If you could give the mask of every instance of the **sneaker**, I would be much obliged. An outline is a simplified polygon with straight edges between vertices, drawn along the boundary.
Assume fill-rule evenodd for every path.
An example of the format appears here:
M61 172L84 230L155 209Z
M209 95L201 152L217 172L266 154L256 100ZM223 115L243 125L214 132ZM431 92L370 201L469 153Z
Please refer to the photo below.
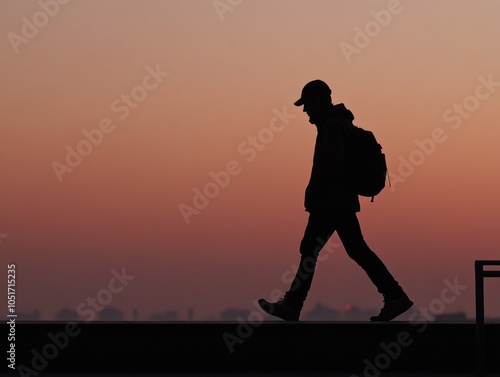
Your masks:
M412 307L413 303L405 293L403 296L397 299L389 300L384 299L384 305L380 312L378 316L372 316L370 319L375 322L390 321L405 312Z
M284 299L280 299L275 303L271 303L264 299L259 299L258 302L260 307L267 313L274 316L282 319L286 321L299 321L300 311L296 310L287 305Z

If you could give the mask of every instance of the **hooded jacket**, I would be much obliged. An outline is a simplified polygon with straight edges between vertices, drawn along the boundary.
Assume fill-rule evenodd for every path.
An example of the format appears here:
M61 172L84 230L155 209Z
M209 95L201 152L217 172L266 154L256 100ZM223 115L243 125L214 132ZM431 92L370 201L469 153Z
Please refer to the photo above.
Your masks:
M346 166L345 156L348 139L348 132L354 118L352 113L343 103L332 105L328 118L321 124L317 126L317 133L311 175L305 194L305 210L310 213L319 213L317 212L336 214L359 212L360 208L359 197L349 187L345 176Z

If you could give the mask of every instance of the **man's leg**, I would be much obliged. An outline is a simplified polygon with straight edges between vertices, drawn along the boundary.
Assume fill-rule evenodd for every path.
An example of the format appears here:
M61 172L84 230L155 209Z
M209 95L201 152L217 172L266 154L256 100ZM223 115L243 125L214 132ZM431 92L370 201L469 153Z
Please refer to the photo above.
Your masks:
M364 240L356 213L349 213L338 220L337 229L340 239L349 257L353 259L358 265L364 269L370 279L377 288L379 292L385 296L393 297L401 295L403 291L386 267L376 254L370 249Z
M318 256L320 251L333 233L334 229L332 220L325 216L315 215L310 215L300 247L300 261L298 269L289 289L285 294L284 298L275 303L271 303L263 299L259 299L259 304L263 310L270 314L286 320L298 320L305 300L310 289L313 278Z
M333 220L327 216L315 214L310 214L308 222L300 246L300 261L298 269L289 289L285 295L285 300L289 306L296 310L301 311L311 286L319 253L331 236L335 230Z
M337 231L349 257L353 259L358 265L364 269L370 279L384 298L385 305L381 313L378 317L373 317L372 320L389 320L407 310L413 303L410 301L401 287L378 256L370 249L364 240L356 213L346 214L336 224Z

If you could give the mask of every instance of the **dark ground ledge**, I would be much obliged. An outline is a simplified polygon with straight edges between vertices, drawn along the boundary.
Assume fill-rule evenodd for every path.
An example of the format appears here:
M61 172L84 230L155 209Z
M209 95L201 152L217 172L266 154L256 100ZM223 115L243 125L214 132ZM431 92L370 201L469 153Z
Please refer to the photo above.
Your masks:
M413 324L406 322L374 323L364 322L265 322L249 324L233 322L48 322L17 322L15 329L15 349L16 367L23 366L23 373L14 375L35 376L36 371L42 376L47 373L107 373L228 372L347 372L356 376L377 376L377 372L412 372L471 373L476 371L476 327L474 323L425 323ZM487 371L500 373L500 323L485 325ZM7 337L10 328L5 322L0 325L0 333L4 334L2 342L10 347ZM9 371L5 357L0 372Z

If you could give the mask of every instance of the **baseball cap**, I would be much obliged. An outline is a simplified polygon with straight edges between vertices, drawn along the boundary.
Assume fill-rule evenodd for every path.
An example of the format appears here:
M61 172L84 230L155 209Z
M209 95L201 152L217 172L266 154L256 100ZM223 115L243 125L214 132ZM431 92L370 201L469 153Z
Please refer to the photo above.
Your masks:
M331 90L325 82L321 80L314 80L309 82L303 87L302 91L301 96L294 104L296 106L301 106L307 101L315 97L320 96L331 96Z

